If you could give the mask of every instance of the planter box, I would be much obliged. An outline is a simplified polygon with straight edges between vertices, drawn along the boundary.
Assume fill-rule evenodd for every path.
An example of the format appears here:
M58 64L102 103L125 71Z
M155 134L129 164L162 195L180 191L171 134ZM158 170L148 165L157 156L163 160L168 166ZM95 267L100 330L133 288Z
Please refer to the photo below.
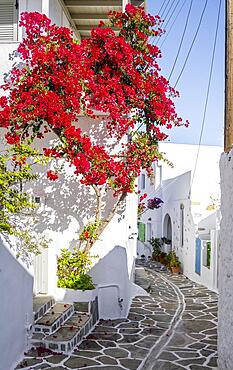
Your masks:
M57 286L56 293L56 300L60 302L68 303L81 302L90 302L95 301L95 300L97 296L97 288L92 290L87 290L83 291L81 290L77 290L62 288L58 288Z

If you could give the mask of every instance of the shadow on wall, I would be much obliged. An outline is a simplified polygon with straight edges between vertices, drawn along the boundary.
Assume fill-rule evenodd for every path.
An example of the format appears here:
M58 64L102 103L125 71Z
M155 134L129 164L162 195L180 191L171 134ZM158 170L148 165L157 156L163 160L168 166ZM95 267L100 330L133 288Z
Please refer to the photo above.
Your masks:
M79 232L87 222L93 220L96 208L96 197L94 191L90 186L86 186L80 183L80 177L79 177L73 173L73 169L66 163L60 171L59 180L55 182L50 181L46 179L45 170L43 172L39 171L39 178L29 189L34 196L39 198L41 203L38 214L38 221L35 226L36 231L40 233L44 231L62 234L66 243L63 247L72 247L77 246ZM115 202L115 199L112 192L108 192L108 194L104 196L102 209L103 217L107 216L111 210ZM120 214L124 213L125 208L124 204L120 210Z

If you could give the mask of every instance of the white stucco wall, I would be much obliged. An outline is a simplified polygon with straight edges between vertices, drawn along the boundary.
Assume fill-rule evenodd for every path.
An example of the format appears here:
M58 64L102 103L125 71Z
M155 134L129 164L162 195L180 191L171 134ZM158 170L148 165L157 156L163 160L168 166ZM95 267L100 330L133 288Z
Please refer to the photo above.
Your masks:
M221 184L221 210L222 216L220 232L220 252L219 275L219 298L218 331L218 345L219 369L229 370L233 370L233 329L233 257L233 196L233 149L229 154L225 153L222 154L220 162Z
M188 171L192 171L191 180L192 185L191 188L192 215L196 226L201 219L209 215L211 213L206 209L211 203L211 197L215 199L220 199L220 184L219 163L219 159L222 152L222 147L216 146L207 146L203 145L200 147L199 158L197 164L194 180L192 182L198 148L198 145L197 145L166 143L160 143L159 146L160 151L164 153L166 158L173 163L174 167L173 168L162 162L162 176L163 180L176 177L177 176Z
M61 5L61 2L58 0L50 0L49 3L49 18L51 19L52 23L54 23L60 26L69 27L70 25L69 19L67 17Z
M0 326L1 330L0 335L0 370L13 370L16 363L23 354L27 345L27 327L32 324L33 317L32 312L32 298L33 278L25 268L16 260L9 247L9 245L4 239L0 237Z

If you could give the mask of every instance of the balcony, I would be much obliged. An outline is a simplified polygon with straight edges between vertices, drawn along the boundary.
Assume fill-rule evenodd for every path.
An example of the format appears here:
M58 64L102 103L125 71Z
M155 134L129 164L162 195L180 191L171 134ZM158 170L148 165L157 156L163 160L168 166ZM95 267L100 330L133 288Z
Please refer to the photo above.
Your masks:
M109 11L121 11L128 2L127 0L64 0L64 4L70 15L77 30L82 40L89 37L92 28L97 26L100 21L107 21ZM141 0L134 0L130 2L136 6L143 6L145 1ZM117 33L117 29L113 30Z

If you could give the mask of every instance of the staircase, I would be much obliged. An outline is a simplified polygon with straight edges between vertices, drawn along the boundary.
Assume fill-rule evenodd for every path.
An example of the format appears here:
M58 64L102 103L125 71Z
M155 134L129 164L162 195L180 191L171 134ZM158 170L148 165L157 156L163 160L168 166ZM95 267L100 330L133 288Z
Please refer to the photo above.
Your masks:
M66 353L72 351L79 343L90 331L97 322L99 318L98 313L98 298L91 302L79 302L71 304L67 303L56 302L52 296L44 295L41 294L34 297L33 301L34 321L34 328L31 342L33 347L37 347L49 349L58 352Z

